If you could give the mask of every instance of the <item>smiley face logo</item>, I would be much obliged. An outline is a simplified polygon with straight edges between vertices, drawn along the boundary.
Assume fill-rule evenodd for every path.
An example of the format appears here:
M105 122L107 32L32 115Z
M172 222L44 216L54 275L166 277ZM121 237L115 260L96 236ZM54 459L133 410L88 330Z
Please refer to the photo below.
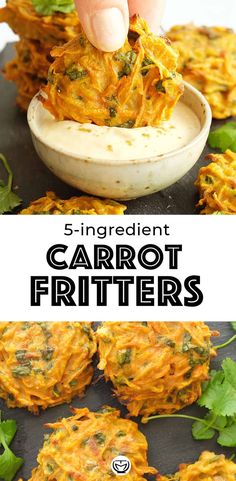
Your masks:
M119 455L112 460L111 467L113 473L119 476L123 476L129 473L129 472L131 468L131 464L130 460L126 457L121 455Z

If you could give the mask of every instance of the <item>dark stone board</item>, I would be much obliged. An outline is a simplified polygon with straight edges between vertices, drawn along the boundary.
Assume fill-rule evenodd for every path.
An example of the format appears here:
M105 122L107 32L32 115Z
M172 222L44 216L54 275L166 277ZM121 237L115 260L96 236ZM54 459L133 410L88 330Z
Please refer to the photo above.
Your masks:
M52 190L56 192L59 197L64 198L79 194L79 191L67 185L55 177L44 165L37 155L33 146L25 114L19 111L15 104L16 90L15 85L7 81L0 74L0 151L7 157L14 172L14 183L17 187L17 191L23 200L23 207L26 207L30 202L45 194L46 190ZM204 158L210 151L207 145L199 160L191 170L180 181L168 188L158 193L149 196L126 202L125 203L128 207L127 214L197 214L195 207L198 198L196 189L194 185L200 167L210 162ZM0 69L4 66L5 62L14 56L12 45L8 45L0 55ZM221 121L214 121L213 126L222 125Z
M149 447L148 455L149 459L149 464L156 467L162 474L166 474L176 471L179 463L188 462L194 462L203 450L211 450L218 454L224 453L229 457L234 453L235 455L235 449L223 449L216 443L216 439L208 441L194 441L191 435L191 421L178 419L163 419L149 422L147 425L143 425L138 419L140 430L144 433L147 438ZM16 480L21 476L28 480L30 476L32 468L36 466L36 462L37 454L43 443L43 435L48 431L43 427L45 423L54 422L59 417L70 416L70 407L66 404L41 412L40 416L35 416L22 409L8 409L3 401L0 401L0 407L3 419L16 419L18 426L18 430L15 438L12 444L12 448L17 455L21 456L25 459L25 463L22 469L17 473ZM124 416L127 414L126 408L122 407L112 393L111 385L105 383L103 379L98 379L101 372L96 370L93 382L87 390L85 397L81 400L75 398L71 404L76 407L87 407L91 410L95 411L104 405L108 405L119 408ZM215 338L214 343L219 345L229 339L234 333L230 323L211 323L210 327L221 332L220 338ZM217 358L212 360L211 367L215 369L219 368L223 359L230 357L236 361L236 356L235 343L232 344L223 349L219 350ZM182 410L184 414L203 417L205 410L195 405ZM95 358L94 365L98 362Z

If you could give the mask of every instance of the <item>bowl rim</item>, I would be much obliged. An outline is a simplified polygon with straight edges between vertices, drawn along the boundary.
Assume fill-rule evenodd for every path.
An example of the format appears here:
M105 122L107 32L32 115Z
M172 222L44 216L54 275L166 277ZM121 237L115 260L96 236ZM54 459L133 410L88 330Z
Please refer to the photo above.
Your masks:
M205 117L203 124L200 131L189 143L178 149L175 149L164 154L160 154L145 158L137 159L124 159L120 160L110 159L101 159L88 156L82 156L78 154L69 152L69 150L61 148L57 148L55 144L51 143L46 143L38 131L35 132L33 116L33 112L40 101L38 98L39 94L38 92L32 99L29 105L27 113L27 121L32 135L49 149L61 154L83 162L94 164L101 164L109 166L136 165L140 164L153 163L173 157L173 155L178 155L184 153L192 148L205 137L206 133L210 130L212 119L212 112L208 102L204 95L189 83L184 81L184 86L187 91L192 92L201 104Z

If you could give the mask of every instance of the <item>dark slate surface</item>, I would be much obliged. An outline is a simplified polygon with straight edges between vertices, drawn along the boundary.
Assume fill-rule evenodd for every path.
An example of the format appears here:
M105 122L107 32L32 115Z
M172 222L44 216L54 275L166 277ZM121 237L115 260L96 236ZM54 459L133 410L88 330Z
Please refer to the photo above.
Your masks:
M78 195L78 191L72 187L68 186L58 179L46 168L37 155L32 144L29 128L28 128L25 114L21 113L15 105L16 90L14 84L7 82L0 74L0 152L7 156L14 173L14 183L18 188L19 195L23 198L23 206L25 207L33 200L44 195L47 190L54 190L61 198L67 198L73 195ZM195 205L197 201L197 194L196 189L193 184L197 177L199 167L208 163L205 159L206 154L210 152L207 146L200 159L190 172L174 185L156 194L127 202L128 209L127 214L196 214ZM12 45L8 45L0 56L0 69L3 67L4 63L14 55ZM223 123L214 121L214 126Z
M153 421L146 425L139 424L141 431L146 435L149 446L149 461L150 465L157 467L161 473L169 473L177 470L178 464L184 462L194 462L203 450L211 450L217 453L225 453L229 458L236 449L223 449L217 444L215 439L208 441L193 441L191 434L191 421L174 419L173 420L165 419ZM3 419L12 418L16 418L18 425L18 431L12 446L16 454L22 456L25 460L24 466L17 474L16 479L22 476L26 479L30 478L31 469L36 466L36 460L37 454L43 442L43 434L47 432L43 425L48 422L54 422L58 417L70 415L69 406L63 405L49 409L38 416L34 416L23 409L7 409L3 401L0 401L0 407ZM74 407L87 407L93 410L97 410L104 404L118 407L124 415L128 412L122 407L112 394L111 386L100 379L89 387L83 400L75 399L72 404ZM211 323L211 328L221 331L221 337L214 340L214 344L220 344L231 337L234 333L229 323ZM220 350L217 358L212 361L211 367L218 369L224 358L230 357L236 360L235 342L226 348ZM187 414L197 416L204 415L204 409L199 408L196 404L182 411ZM98 376L98 370L95 374L94 381Z

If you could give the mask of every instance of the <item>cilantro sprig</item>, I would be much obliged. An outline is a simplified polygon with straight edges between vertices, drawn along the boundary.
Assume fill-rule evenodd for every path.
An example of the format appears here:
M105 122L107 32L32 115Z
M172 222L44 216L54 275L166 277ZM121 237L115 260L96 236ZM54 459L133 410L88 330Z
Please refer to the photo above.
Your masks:
M236 340L236 334L229 339L223 343L219 345L215 346L214 347L215 350L218 350L224 348ZM232 322L230 323L233 330L236 331L236 322Z
M208 144L209 142L210 147L220 149L221 152L225 152L228 149L233 150L231 151L236 152L236 121L232 121L226 123L222 126L210 132L208 139Z
M13 174L7 161L4 155L0 153L0 161L3 165L8 175L8 180L6 185L3 180L0 180L0 214L11 211L12 210L16 207L21 204L22 200L14 193L12 191Z
M212 439L216 434L218 444L225 447L236 447L236 362L229 358L223 361L221 371L211 371L209 381L203 385L203 393L201 397L198 401L199 406L207 408L208 411L204 418L200 418L183 414L161 415L152 416L146 419L145 422L156 419L165 418L175 418L186 419L194 421L192 428L192 435L195 440L207 440Z
M15 435L17 430L17 426L15 420L11 420L1 421L1 411L0 413L0 444L3 449L3 453L0 456L0 479L7 481L12 481L16 473L19 469L23 463L23 459L19 457L16 457L9 447Z
M165 418L176 418L194 421L192 428L192 435L195 440L209 440L216 436L218 444L225 447L236 447L236 362L230 358L226 358L223 362L220 370L211 370L209 381L203 383L201 396L197 402L199 406L207 409L206 415L202 418L183 414L161 415L156 415L145 419L144 422L148 422L151 420ZM221 349L236 340L236 335L223 344L215 347L217 349ZM236 322L232 322L231 325L236 332Z
M43 16L47 16L55 14L57 12L68 14L75 10L74 0L32 0L32 3L36 12L41 15Z

